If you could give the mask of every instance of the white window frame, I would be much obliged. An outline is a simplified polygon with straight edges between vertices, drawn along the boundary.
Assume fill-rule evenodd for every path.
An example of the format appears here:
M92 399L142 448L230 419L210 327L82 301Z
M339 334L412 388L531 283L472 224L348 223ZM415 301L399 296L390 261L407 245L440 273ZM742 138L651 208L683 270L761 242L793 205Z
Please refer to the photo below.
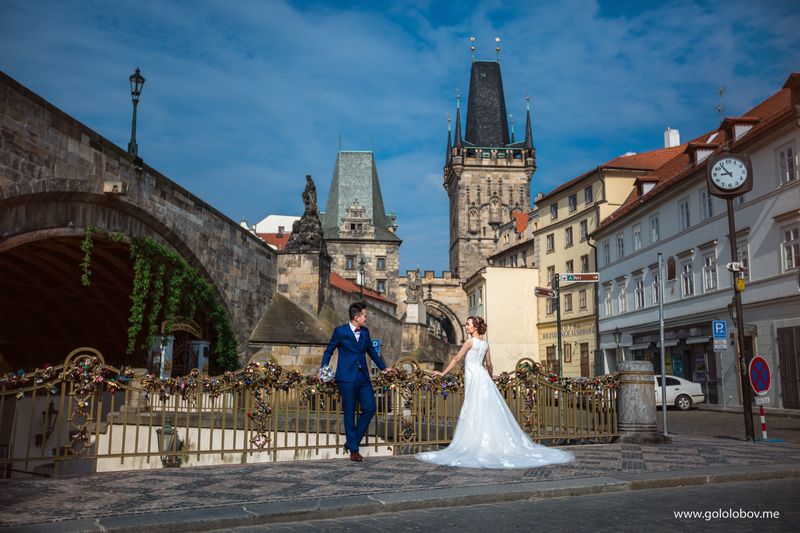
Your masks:
M565 294L564 297L564 308L565 312L571 312L573 311L572 300L572 294Z
M681 293L683 297L694 296L694 289L693 266L692 261L686 261L681 263Z
M794 145L794 140L776 149L776 159L777 171L779 179L779 186L798 179L798 162L797 151Z
M385 293L386 291L386 279L377 279L376 282L376 288L377 292L381 293Z
M547 274L547 283L549 287L553 287L553 279L555 275L555 266L548 266L546 270Z
M584 188L584 203L585 205L589 205L593 203L593 187L594 186L590 185Z
M654 306L659 304L660 292L660 287L659 274L656 270L652 276L653 279L651 287L651 299Z
M660 241L660 229L659 214L657 213L649 217L650 229L650 240L651 244Z
M583 310L587 308L587 291L586 289L582 289L580 290L579 291L579 308Z
M613 306L612 291L611 287L604 287L604 304L605 316L613 316Z
M603 253L604 265L607 265L611 263L610 241L607 239L603 241L602 245Z
M713 198L707 188L700 191L700 200L702 217L703 221L713 217Z
M703 288L704 292L710 292L718 289L718 280L717 271L716 254L714 253L703 256Z
M633 251L637 251L642 248L641 231L641 224L637 223L632 227L633 235Z
M554 235L555 234L551 233L546 235L546 253L550 253L554 252Z
M581 272L584 273L589 272L589 255L587 254L583 254L580 259L581 265Z
M577 193L573 194L568 197L568 209L570 213L575 212L577 209Z
M587 240L588 236L588 220L586 219L579 222L580 231L580 241L582 242Z
M627 290L625 282L618 284L617 301L619 312L621 314L627 312Z
M800 225L783 227L781 230L782 239L781 243L782 257L782 271L787 272L797 270L800 263Z
M565 265L566 273L574 273L574 260L571 260L571 259L566 261Z
M625 256L624 233L619 233L616 235L617 251L617 258L622 260Z
M550 209L551 221L559 219L558 218L558 204L557 202L550 205Z
M682 231L690 228L691 226L690 201L688 197L678 200L679 217L680 229Z
M565 247L569 247L573 245L573 230L572 226L565 228L565 236L564 234L565 242Z
M645 304L645 296L644 281L643 277L638 277L634 279L634 285L635 289L634 294L634 306L636 310L644 308Z

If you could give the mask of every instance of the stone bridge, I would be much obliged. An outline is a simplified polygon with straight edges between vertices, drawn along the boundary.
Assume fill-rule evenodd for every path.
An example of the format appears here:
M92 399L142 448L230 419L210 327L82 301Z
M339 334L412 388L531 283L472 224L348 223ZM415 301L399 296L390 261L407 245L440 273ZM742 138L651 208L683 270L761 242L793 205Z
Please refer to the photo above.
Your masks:
M172 247L213 284L219 301L228 309L242 354L250 334L276 289L276 253L254 235L204 201L0 72L0 316L0 371L60 362L73 348L90 345L100 350L110 364L143 364L124 355L133 276L128 244L96 238L92 256L92 284L85 288L80 282L81 243L86 227L97 227L135 237L151 236Z

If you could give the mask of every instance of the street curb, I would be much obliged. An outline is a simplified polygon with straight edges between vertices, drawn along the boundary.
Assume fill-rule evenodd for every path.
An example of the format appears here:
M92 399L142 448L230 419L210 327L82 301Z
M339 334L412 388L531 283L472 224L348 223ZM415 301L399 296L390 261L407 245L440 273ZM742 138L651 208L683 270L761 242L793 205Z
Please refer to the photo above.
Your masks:
M587 495L627 491L748 481L763 481L800 477L800 464L785 464L638 473L586 478L421 490L288 501L249 504L241 506L209 507L169 512L123 515L111 517L50 522L0 528L0 532L11 531L22 533L57 532L64 533L111 531L122 533L156 529L167 532L202 531L224 528L347 517L413 510Z
M739 414L743 414L743 410L741 406L722 406L711 404L696 404L696 407L700 410L706 411L730 413ZM792 418L800 418L800 410L794 409L781 409L769 407L765 407L765 412L766 416ZM758 416L758 410L754 405L754 417Z

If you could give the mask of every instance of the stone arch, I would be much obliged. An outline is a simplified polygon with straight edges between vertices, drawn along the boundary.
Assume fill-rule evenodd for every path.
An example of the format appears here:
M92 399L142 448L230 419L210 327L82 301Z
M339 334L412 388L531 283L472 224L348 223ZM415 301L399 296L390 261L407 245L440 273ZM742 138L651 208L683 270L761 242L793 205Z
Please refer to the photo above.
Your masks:
M455 312L447 305L435 299L426 299L425 303L427 310L427 314L441 322L450 344L462 344L466 339L459 319Z
M228 300L215 279L192 249L192 244L141 207L103 195L77 191L49 191L12 197L7 189L0 192L0 264L0 291L9 307L15 310L0 326L0 335L5 341L0 348L0 364L14 368L34 368L44 363L57 364L63 355L78 346L95 346L110 359L109 364L141 366L138 348L132 357L126 354L128 320L133 274L128 241L115 242L98 233L93 239L91 284L87 287L82 287L80 265L83 255L80 247L86 228L90 226L121 232L132 237L152 236L176 249L213 286L217 299L233 314Z

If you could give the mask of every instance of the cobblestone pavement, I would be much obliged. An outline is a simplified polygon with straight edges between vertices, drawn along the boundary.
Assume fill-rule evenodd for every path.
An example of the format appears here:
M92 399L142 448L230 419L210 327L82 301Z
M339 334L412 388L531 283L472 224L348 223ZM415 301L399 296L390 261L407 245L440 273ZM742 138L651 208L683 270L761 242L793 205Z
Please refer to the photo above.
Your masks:
M786 442L757 444L735 440L676 436L669 445L647 446L620 443L569 447L577 459L569 464L517 470L480 470L438 466L417 461L411 456L366 458L363 463L353 463L345 459L204 467L109 473L48 479L0 480L0 526L153 513L271 502L290 502L358 495L394 493L424 489L455 489L463 487L507 486L542 481L587 479L624 474L649 473L733 467L749 465L797 465L800 461L800 445Z
M498 517L502 517L503 533L539 531L554 532L574 531L655 532L693 531L748 532L770 532L796 531L800 513L796 504L796 496L800 491L800 479L787 479L648 490L529 501L520 501L446 508L402 511L364 516L270 524L269 533L297 533L324 532L328 533L419 532L439 531L443 532L498 533ZM257 533L265 531L265 525L217 530L217 533ZM710 513L696 518L676 518L674 513L683 511ZM770 513L768 518L754 516L765 511Z
M745 439L744 418L743 413L712 411L697 409L686 411L669 409L668 414L667 426L671 434L687 436L701 436L736 439ZM767 414L766 419L768 431L768 438L782 439L788 442L800 443L800 417L783 416L778 414ZM755 408L754 425L756 438L761 439L760 419ZM661 411L657 409L657 418L660 429L662 421Z

